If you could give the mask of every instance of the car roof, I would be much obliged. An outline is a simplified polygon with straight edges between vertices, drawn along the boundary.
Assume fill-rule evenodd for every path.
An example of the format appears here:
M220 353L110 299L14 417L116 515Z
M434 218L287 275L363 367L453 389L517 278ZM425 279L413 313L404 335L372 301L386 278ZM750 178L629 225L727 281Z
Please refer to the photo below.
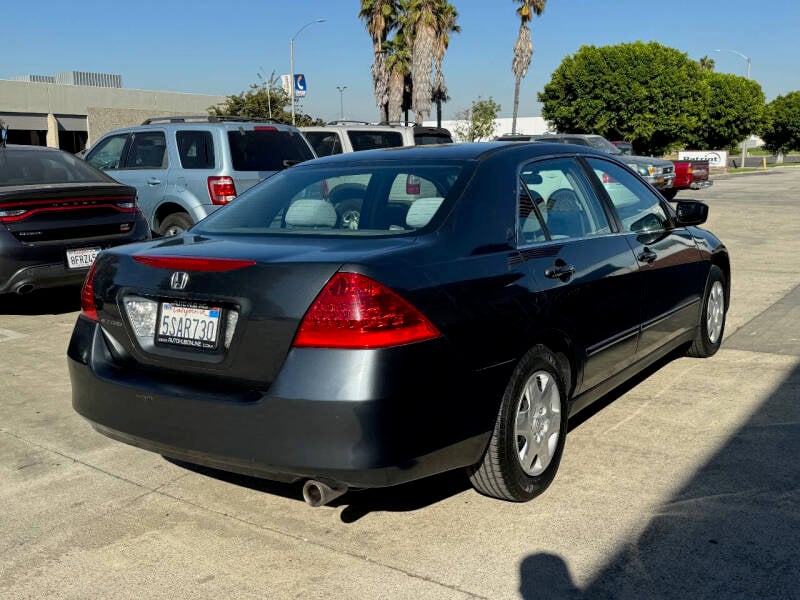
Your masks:
M380 161L456 160L480 160L500 154L507 154L510 160L521 160L551 155L578 154L608 157L608 154L586 146L556 143L532 142L493 141L489 142L481 142L386 148L339 154L320 158L302 163L292 168L301 168L308 165L341 165Z
M48 152L64 152L59 149L46 146L31 145L13 144L8 144L4 147L2 147L3 150L10 151L25 151Z

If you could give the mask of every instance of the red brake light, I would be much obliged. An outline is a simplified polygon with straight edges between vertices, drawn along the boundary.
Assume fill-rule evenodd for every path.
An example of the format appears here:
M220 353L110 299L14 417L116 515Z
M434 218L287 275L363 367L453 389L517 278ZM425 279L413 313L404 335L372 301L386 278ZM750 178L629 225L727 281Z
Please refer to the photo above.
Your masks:
M406 190L406 194L411 195L419 195L421 190L421 185L420 178L416 176L412 175L407 175Z
M232 259L197 257L163 256L156 256L134 255L133 260L151 267L166 269L205 272L221 272L239 269L251 266L257 263L255 260L245 259Z
M236 191L233 179L229 176L209 176L207 182L210 198L213 204L218 205L223 205L228 203L236 198Z
M374 280L360 274L339 272L331 279L319 294L304 317L294 341L294 347L313 347L359 349L389 347L437 338L442 334L422 313L390 289Z
M91 265L90 269L85 278L81 292L81 313L87 318L94 321L100 321L97 312L94 300L93 285L96 267L96 262Z
M255 126L254 129L256 131L278 131L277 127L271 126Z
M616 179L606 173L602 173L602 181L604 184L615 183L616 183Z
M687 167L687 173L692 176L694 168L693 165L693 164L689 163Z

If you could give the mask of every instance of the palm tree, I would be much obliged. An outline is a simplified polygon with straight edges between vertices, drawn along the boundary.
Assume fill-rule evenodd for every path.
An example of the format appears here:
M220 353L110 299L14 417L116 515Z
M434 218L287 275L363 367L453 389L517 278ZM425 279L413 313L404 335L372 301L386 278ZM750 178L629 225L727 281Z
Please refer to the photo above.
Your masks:
M442 65L445 54L449 46L449 35L452 31L457 33L462 30L456 23L458 13L453 5L446 2L438 15L436 37L434 43L434 54L435 72L431 100L436 103L437 111L437 126L441 127L441 103L449 100L448 91L442 70Z
M515 76L515 87L512 124L512 134L516 134L516 123L518 111L520 85L527 72L533 53L530 31L528 24L532 19L534 15L540 16L545 8L546 0L513 0L521 5L515 10L520 18L520 27L518 36L514 46L514 57L512 63L512 71Z
M387 110L389 98L388 86L389 82L389 72L386 65L386 56L384 52L384 46L387 41L389 33L397 26L398 14L398 0L361 0L359 16L364 22L365 26L373 41L373 56L372 74L376 103L379 108L382 120L388 120Z
M400 122L406 81L411 72L411 52L406 39L405 31L402 26L389 41L385 42L383 47L386 60L386 67L388 75L387 84L387 122Z
M704 56L698 61L700 66L701 70L706 71L714 71L715 63L714 59L710 58L706 55Z
M408 28L411 33L411 75L413 84L412 97L412 108L416 113L415 118L416 124L421 124L423 119L430 111L431 102L432 84L431 78L434 54L434 47L437 35L437 14L443 4L442 0L410 0L408 4L407 21Z

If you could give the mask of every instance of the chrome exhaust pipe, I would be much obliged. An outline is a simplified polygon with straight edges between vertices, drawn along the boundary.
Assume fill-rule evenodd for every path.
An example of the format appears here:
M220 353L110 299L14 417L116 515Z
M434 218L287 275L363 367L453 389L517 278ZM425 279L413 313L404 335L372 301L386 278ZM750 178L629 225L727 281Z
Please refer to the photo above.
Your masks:
M16 286L13 291L19 295L26 295L34 291L35 287L32 283L21 283Z
M347 486L340 486L332 487L322 482L315 480L307 480L303 487L303 497L307 504L313 507L319 507L327 504L339 497L348 491Z

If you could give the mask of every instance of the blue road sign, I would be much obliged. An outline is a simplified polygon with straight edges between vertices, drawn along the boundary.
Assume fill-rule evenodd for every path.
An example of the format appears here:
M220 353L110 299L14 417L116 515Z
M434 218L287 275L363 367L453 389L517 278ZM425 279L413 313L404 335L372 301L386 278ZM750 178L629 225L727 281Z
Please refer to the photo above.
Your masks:
M306 79L304 74L294 74L294 91L295 97L305 97L307 89Z

